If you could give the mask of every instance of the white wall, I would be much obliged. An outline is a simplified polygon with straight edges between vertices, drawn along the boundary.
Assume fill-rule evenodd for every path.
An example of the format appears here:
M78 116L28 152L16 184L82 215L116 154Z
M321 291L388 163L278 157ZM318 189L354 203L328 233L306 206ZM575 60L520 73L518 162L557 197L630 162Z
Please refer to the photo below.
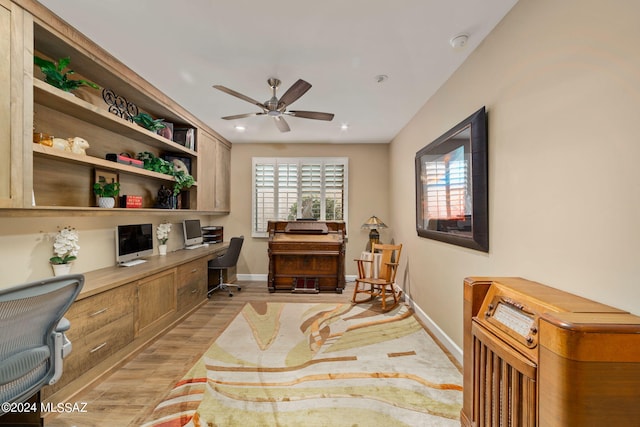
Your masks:
M462 344L462 282L466 276L520 276L640 314L640 168L636 167L640 157L637 118L640 108L640 24L640 3L636 0L589 1L579 0L521 0L449 80L424 106L391 145L391 223L398 240L406 245L406 265L400 276L409 295L461 348ZM415 229L415 191L413 161L417 151L485 104L489 117L489 186L490 250L488 254L417 237Z

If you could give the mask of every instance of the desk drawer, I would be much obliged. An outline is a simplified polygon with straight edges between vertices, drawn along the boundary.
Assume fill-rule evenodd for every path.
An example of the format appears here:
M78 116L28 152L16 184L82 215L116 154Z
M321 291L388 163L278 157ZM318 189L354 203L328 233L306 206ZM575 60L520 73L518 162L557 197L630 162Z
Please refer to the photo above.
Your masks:
M177 269L177 285L179 289L184 287L187 288L192 288L195 286L206 286L208 270L208 265L207 260L203 258L181 265Z
M177 298L177 308L178 312L183 312L193 307L198 303L204 300L207 288L208 272L208 264L207 260L203 258L177 267L177 279L178 283Z
M124 316L133 312L134 302L134 289L132 285L126 285L74 302L65 316L71 323L71 328L67 334L70 340L85 336Z
M63 366L63 374L59 382L53 386L47 387L45 395L49 396L75 379L79 377L87 371L106 358L124 347L128 344L133 341L134 334L133 313L129 313L119 319L83 337L75 338L68 337L72 343L72 350L68 357L64 359Z

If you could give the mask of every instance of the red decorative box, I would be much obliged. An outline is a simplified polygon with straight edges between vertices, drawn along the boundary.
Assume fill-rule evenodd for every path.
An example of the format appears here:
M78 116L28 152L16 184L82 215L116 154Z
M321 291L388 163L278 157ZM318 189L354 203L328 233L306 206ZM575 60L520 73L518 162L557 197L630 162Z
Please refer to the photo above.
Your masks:
M142 200L143 200L142 196L128 195L122 195L121 198L120 203L120 207L125 208L142 208Z
M140 168L143 168L143 161L141 160L135 159L125 154L108 153L106 156L106 159L112 161L123 164L129 165Z

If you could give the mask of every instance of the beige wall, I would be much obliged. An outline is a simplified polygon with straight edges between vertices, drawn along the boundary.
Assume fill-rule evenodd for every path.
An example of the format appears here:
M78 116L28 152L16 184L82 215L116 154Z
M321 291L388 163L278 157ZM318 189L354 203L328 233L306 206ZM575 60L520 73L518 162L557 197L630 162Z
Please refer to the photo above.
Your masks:
M391 223L397 238L407 246L403 275L405 288L414 300L458 345L462 346L462 278L473 275L520 276L640 314L640 189L640 147L637 116L640 111L640 52L635 42L640 39L640 3L636 0L591 1L577 0L520 0L518 4L418 114L391 144ZM417 237L414 225L414 172L412 168L415 152L485 104L489 117L489 174L490 250L488 254Z
M232 151L231 176L231 215L217 219L217 223L224 226L225 240L235 235L245 235L245 240L238 266L238 274L266 275L268 271L267 238L251 238L251 229L252 157L349 157L349 163L349 220L347 224L348 239L346 257L346 271L348 275L357 273L353 261L365 247L368 237L368 231L359 229L365 220L375 214L384 221L391 216L388 202L389 180L388 160L389 150L388 144L304 144L234 144ZM393 236L393 229L381 230L381 241L389 241Z
M174 211L151 216L143 214L115 216L92 214L86 216L60 217L49 216L45 217L0 217L0 258L3 262L0 277L0 288L53 276L52 270L48 262L49 258L53 256L53 238L59 228L69 226L77 229L79 236L80 253L72 268L72 273L80 273L115 265L115 227L119 224L151 223L155 226L162 222L169 222L173 225L167 245L169 251L178 250L184 246L181 220L188 218L199 218L203 224L214 223L217 217L196 215ZM157 243L156 239L154 247L157 254Z

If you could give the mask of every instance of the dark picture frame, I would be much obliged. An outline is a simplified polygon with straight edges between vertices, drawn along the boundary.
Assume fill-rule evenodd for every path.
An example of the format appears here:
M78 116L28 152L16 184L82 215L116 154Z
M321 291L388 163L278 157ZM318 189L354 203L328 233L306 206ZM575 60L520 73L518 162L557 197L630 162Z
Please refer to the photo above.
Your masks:
M415 162L416 194L416 229L419 236L469 248L485 252L489 252L488 197L488 134L486 109L483 107L416 153Z

